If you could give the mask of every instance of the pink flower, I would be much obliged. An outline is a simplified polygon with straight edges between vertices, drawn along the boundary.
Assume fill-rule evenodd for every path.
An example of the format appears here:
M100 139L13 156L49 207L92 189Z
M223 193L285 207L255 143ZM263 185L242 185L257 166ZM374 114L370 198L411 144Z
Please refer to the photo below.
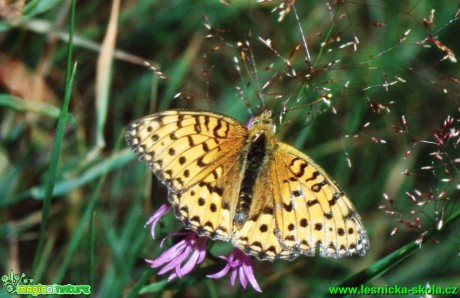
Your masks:
M160 275L168 272L173 271L168 278L168 281L178 277L180 278L185 275L191 272L195 266L203 262L206 254L206 238L198 237L195 232L184 232L182 233L174 233L170 236L185 235L184 239L175 244L164 252L157 258L153 260L145 260L150 264L152 268L162 267L158 273ZM161 246L163 246L165 238L161 243Z
M183 239L166 250L158 257L153 260L146 260L152 268L161 268L158 272L159 275L170 273L168 280L169 281L178 277L181 278L192 271L195 266L203 262L206 255L206 244L207 238L198 236L194 231L188 231L187 232L173 233L169 236L183 236ZM253 260L238 249L234 249L228 257L218 256L227 262L226 266L219 272L206 276L210 278L221 278L230 272L230 277L231 285L235 286L236 277L239 276L240 284L246 289L249 282L257 292L262 292L255 278L253 271ZM155 240L155 227L159 220L166 214L171 211L171 207L164 203L148 220L144 227L150 226L151 237ZM160 246L163 247L166 237L161 242Z
M144 227L148 227L146 226L151 225L151 235L154 240L155 238L155 229L156 225L161 218L166 214L171 211L171 207L170 206L166 204L162 204L158 210L153 213L153 214L148 220L144 226Z
M238 249L234 249L228 258L224 256L218 257L227 261L226 266L219 272L211 275L207 275L207 277L212 278L220 278L226 275L231 270L230 282L233 287L238 274L241 285L246 289L248 281L256 291L261 292L262 291L255 278L253 271L253 261L250 256L245 255L242 251Z

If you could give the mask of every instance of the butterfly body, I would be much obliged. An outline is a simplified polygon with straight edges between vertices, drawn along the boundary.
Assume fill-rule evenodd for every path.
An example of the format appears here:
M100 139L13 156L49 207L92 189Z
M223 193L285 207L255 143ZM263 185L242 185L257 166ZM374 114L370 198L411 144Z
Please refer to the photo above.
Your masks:
M298 150L276 139L270 113L266 112L253 120L249 128L229 117L209 112L167 111L148 116L131 123L126 134L126 139L141 160L145 161L162 182L169 188L168 198L174 209L176 216L183 221L187 229L195 230L199 235L231 242L236 247L261 260L292 259L301 254L314 256L318 251L319 255L337 258L354 254L364 254L368 247L368 239L360 219L347 197L317 164Z
M272 155L271 149L276 145L273 143L274 135L269 124L256 124L249 132L242 151L243 152L242 157L243 165L240 177L242 177L238 199L236 213L233 221L236 228L240 227L245 223L248 218L248 214L252 203L252 198L254 194L254 188L259 176L267 173L264 170L267 166Z

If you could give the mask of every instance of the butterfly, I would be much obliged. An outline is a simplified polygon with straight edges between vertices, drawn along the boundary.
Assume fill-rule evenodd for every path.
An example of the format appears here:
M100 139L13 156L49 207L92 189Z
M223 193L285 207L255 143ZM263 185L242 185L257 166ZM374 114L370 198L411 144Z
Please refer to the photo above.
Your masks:
M132 122L127 128L125 138L141 161L146 162L152 171L168 188L168 199L174 210L175 216L183 222L186 228L213 239L228 241L248 255L255 256L258 260L293 259L300 255L313 256L317 254L327 257L337 258L355 254L364 255L369 247L368 238L359 215L346 195L318 164L306 155L293 147L278 140L275 136L275 126L272 120L271 112L267 111L254 118L248 127L230 117L211 112L171 110L150 115Z

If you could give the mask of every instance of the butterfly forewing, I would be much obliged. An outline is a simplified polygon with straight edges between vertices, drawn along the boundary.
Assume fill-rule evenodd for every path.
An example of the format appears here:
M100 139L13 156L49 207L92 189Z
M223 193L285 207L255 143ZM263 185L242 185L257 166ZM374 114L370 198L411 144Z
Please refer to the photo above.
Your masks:
M140 159L146 161L152 170L169 188L169 200L174 209L176 216L184 222L186 228L195 230L199 235L228 241L232 235L232 224L238 193L238 182L234 177L239 177L242 165L241 156L242 149L248 130L238 122L230 118L214 113L179 111L167 111L142 118L130 124L126 136L127 141L133 148Z
M140 159L147 162L152 171L174 192L180 192L185 190L197 183L206 180L211 181L227 170L222 167L228 164L229 157L240 152L245 138L246 128L233 119L212 113L177 111L167 111L142 118L130 124L126 135L127 141L133 148Z

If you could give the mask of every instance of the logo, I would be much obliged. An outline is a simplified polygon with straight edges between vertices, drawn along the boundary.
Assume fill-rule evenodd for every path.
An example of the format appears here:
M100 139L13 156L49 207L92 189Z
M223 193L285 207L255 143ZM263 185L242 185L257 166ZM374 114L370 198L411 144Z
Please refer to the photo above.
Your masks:
M5 274L2 276L2 280L3 286L9 294L10 293L16 293L16 289L18 285L24 285L26 286L32 284L33 280L25 275L27 274L22 273L21 275L17 274L16 274L11 270L10 274L9 275Z
M78 294L89 295L91 292L91 287L88 285L75 285L69 284L65 285L51 284L53 285L32 284L34 280L30 278L24 273L20 274L16 274L11 270L10 274L4 274L2 277L3 288L10 294L27 295L31 295L35 296L40 295L48 295L52 294L57 295L80 295Z

